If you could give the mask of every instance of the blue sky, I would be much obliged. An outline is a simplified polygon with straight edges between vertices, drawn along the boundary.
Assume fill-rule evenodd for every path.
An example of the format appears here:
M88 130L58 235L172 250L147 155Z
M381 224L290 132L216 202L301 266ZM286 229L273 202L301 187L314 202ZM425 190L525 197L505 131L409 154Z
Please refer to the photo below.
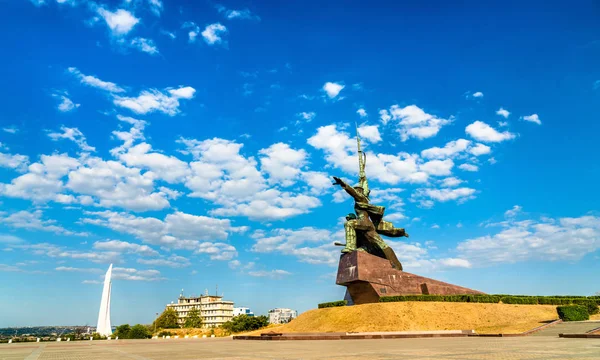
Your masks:
M110 262L114 264L112 323L147 323L183 290L185 294L218 293L261 314L274 307L289 307L304 311L320 302L341 299L345 289L334 284L339 250L331 244L343 238L342 216L353 210L351 201L330 184L334 175L356 182L355 126L357 122L367 154L367 169L374 203L386 206L386 218L407 230L411 238L390 241L407 271L492 293L590 295L600 290L595 282L600 244L598 115L600 90L598 5L590 1L525 6L516 2L410 5L387 2L234 2L143 0L96 2L81 0L1 1L2 44L0 136L0 326L95 324L101 293L100 281Z

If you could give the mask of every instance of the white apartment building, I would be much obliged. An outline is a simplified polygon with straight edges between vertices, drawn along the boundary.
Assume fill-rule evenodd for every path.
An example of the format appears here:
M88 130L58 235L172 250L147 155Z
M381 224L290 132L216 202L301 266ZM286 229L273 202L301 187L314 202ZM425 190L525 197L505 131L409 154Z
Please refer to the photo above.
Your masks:
M218 327L230 320L233 316L234 302L223 300L223 296L209 295L203 295L199 296L185 297L181 294L178 299L178 303L172 303L167 305L167 308L172 308L178 313L178 322L181 326L184 324L190 310L195 307L200 310L200 315L202 319L203 327Z
M293 319L297 317L297 311L292 309L284 308L278 308L269 310L269 323L274 324L281 324L290 322Z
M254 314L249 308L245 307L234 307L233 312L233 317L241 315L254 316Z

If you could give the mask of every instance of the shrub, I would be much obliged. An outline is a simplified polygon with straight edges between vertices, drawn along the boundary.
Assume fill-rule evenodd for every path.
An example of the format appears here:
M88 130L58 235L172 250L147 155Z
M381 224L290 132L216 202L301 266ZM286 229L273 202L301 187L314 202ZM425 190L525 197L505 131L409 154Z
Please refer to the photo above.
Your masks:
M231 320L224 323L221 327L226 331L233 333L256 330L265 327L269 324L268 318L265 316L248 316L244 314L233 317Z
M137 324L130 328L131 329L129 333L129 339L145 339L150 337L150 333L145 325Z
M580 321L589 320L589 314L587 308L579 305L570 305L566 306L557 306L557 312L561 320L566 321Z
M158 333L159 338L160 337L165 336L173 336L174 334L168 331L162 331Z
M502 303L507 304L538 304L538 300L537 297L531 297L511 296L507 296L501 298Z
M345 306L347 305L347 301L345 300L341 300L339 301L330 302L322 303L318 304L318 308L322 308L337 307Z
M172 328L179 328L177 312L171 307L167 307L164 311L155 321L154 324L157 328L161 328L165 329Z

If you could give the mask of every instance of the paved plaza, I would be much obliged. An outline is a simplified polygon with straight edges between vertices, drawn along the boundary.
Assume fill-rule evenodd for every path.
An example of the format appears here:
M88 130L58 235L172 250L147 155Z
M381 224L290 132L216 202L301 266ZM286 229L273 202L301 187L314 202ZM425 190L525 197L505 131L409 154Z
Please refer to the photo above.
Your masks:
M103 359L229 359L329 359L334 360L365 359L453 359L457 360L496 359L600 359L600 340L592 339L564 339L540 336L542 337L496 338L449 338L421 339L304 341L243 341L226 338L206 339L132 340L81 342L0 344L0 360L17 360L84 359L88 360Z

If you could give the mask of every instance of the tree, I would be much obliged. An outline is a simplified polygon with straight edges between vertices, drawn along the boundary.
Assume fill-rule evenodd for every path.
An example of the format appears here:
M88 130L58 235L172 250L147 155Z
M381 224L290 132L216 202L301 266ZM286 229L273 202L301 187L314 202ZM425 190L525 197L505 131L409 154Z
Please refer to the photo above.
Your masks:
M195 307L193 307L189 312L184 324L185 329L186 328L200 328L202 325L202 320L200 316L200 311Z
M117 326L117 327L114 334L115 336L120 338L121 339L127 339L129 338L131 329L129 324L122 324L124 325Z
M148 338L150 334L146 326L139 324L135 324L131 329L129 333L129 337L127 338L134 339L144 339Z
M157 328L161 328L165 329L172 328L178 328L179 326L177 321L178 319L177 312L173 308L169 307L155 320L155 324Z
M269 325L267 316L258 316L256 317L243 314L233 318L222 325L223 329L233 333L256 330Z

